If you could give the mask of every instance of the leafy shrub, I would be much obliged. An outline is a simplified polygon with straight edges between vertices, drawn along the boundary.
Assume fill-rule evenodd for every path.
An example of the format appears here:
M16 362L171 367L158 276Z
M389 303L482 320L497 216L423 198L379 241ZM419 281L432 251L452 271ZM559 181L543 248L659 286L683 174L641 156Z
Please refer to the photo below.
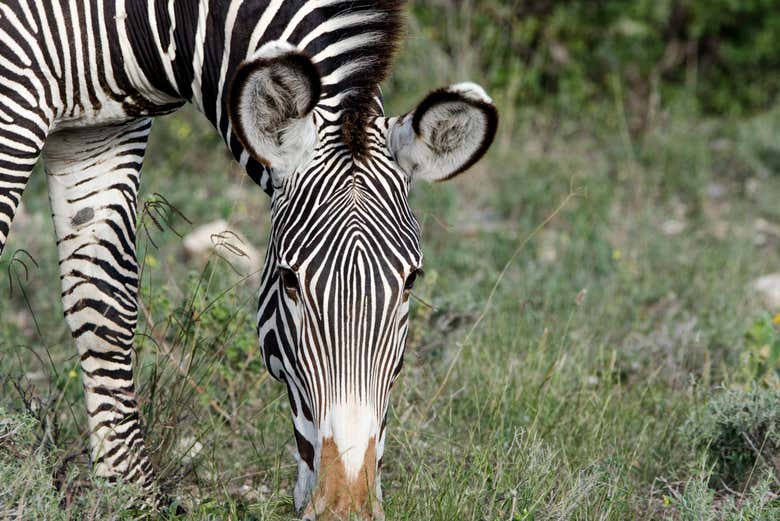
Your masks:
M461 63L470 48L478 48L477 67L494 90L510 89L518 102L543 101L557 98L581 103L613 87L615 78L626 85L634 97L648 100L656 91L685 86L692 88L705 109L712 112L736 112L767 106L777 95L780 85L780 10L774 0L606 0L598 2L583 0L473 0L469 2L439 0L413 3L413 11L432 39L441 41L456 63Z
M703 472L698 476L690 479L685 485L682 493L674 493L668 502L671 512L666 518L682 521L697 521L708 519L727 521L776 521L780 516L780 502L772 491L774 481L771 474L763 474L749 493L736 498L732 494L720 498L707 484L707 473Z
M756 384L774 389L780 389L780 334L775 323L780 322L777 318L773 320L768 316L764 316L753 323L745 334L745 346L740 358L741 368L737 375L743 384L752 386Z
M775 479L780 480L780 389L759 389L749 391L735 390L722 390L712 397L702 412L691 417L684 427L684 432L695 448L706 452L714 466L709 485L721 489L723 484L733 489L744 489L763 471L775 472Z

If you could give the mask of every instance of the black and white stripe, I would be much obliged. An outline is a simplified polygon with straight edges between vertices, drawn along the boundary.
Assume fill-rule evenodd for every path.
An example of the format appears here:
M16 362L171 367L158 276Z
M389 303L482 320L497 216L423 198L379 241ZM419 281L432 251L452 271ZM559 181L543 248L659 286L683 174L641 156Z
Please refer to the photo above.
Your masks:
M419 226L407 203L410 178L395 167L384 142L387 129L377 126L369 128L370 154L362 161L353 160L340 140L337 128L322 124L319 144L311 167L285 179L272 198L272 234L262 279L258 317L258 330L267 366L274 376L288 385L301 462L295 500L299 509L307 500L322 438L342 437L346 443L363 444L373 435L377 444L377 461L381 460L384 438L383 426L387 408L389 390L400 368L407 331L408 296L407 280L422 267L422 255L419 249ZM360 411L361 418L339 426L332 418L335 409ZM363 428L365 440L356 439Z
M40 155L44 156L58 247L65 315L80 355L96 474L153 487L153 474L144 446L132 378L132 345L137 316L138 270L135 251L136 206L140 172L153 116L170 112L191 101L214 125L237 160L272 199L272 235L262 277L258 314L258 332L269 371L288 386L300 458L295 507L316 514L335 500L315 490L324 440L335 440L349 482L363 465L368 445L374 447L372 477L381 463L389 389L400 368L407 328L408 290L421 264L418 225L406 202L413 176L442 181L468 167L483 154L495 133L496 115L488 97L477 85L463 84L430 94L415 112L403 118L384 118L377 87L388 71L399 33L401 1L381 0L3 0L0 11L0 252L29 175Z

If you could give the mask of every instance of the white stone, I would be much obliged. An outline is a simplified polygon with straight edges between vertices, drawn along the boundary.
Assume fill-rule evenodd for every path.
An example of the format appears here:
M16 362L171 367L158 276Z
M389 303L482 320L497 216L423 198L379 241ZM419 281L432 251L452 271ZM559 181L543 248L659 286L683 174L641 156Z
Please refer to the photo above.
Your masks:
M771 312L780 312L780 272L762 276L752 282L752 287L759 295L764 304L769 307Z
M721 199L727 195L727 190L723 184L713 182L707 185L707 194L710 198L715 199Z
M203 448L203 445L193 437L188 436L180 439L178 443L177 452L180 456L182 463L186 464L192 461L199 455Z
M684 221L675 219L668 219L661 225L661 229L663 234L669 236L679 235L681 233L685 230L687 225Z
M186 254L191 258L204 258L215 252L241 273L246 276L260 271L263 261L261 252L252 246L246 238L238 232L231 228L225 220L218 220L198 227L184 238L183 243Z

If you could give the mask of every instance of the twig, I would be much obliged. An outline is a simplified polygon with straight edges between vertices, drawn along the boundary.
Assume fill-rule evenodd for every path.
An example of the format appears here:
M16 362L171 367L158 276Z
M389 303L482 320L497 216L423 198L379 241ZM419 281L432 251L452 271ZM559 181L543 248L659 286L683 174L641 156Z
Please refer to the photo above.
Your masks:
M10 260L7 268L9 281L9 298L13 298L13 274L15 274L15 270L12 270L14 263L20 264L24 271L24 279L26 283L29 279L29 269L26 263L17 256L21 253L24 254L33 265L38 269L39 265L33 256L25 249L17 249L13 254ZM19 280L19 276L17 274L17 281ZM19 282L19 283L21 287L21 282Z
M438 311L436 307L420 297L413 292L410 292L411 296L417 301L421 303L425 307L434 311Z
M427 215L431 217L434 221L437 224L443 229L448 232L453 230L453 226L449 224L445 221L437 216L436 214L432 212L428 212Z
M13 279L15 275L18 286L25 304L28 309L33 320L34 325L39 338L43 338L42 332L35 313L26 292L25 287L18 273L13 268L15 264L21 265L24 271L24 282L29 281L29 270L27 264L17 256L22 252L37 269L39 265L31 254L27 250L19 249L14 252L8 265L9 289L9 296L13 298Z
M147 215L156 228L160 231L164 231L166 227L179 237L183 237L174 227L172 223L172 215L177 215L192 226L192 223L177 207L172 204L162 195L155 192L144 204L139 221L140 221L140 227L146 234L147 238L152 246L157 250L157 245L151 237L145 217Z

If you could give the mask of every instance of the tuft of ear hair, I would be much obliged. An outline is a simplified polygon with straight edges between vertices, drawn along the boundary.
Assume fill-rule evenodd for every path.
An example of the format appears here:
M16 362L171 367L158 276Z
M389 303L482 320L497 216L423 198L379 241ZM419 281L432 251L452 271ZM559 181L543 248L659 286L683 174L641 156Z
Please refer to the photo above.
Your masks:
M421 177L429 181L445 181L463 172L472 166L487 152L495 136L498 123L498 113L491 99L479 85L468 82L433 91L427 95L412 113L400 118L391 125L388 138L388 147L401 168L414 177Z
M251 156L261 163L281 173L289 173L313 151L317 136L311 113L319 101L322 89L319 71L311 59L286 42L274 41L264 45L251 57L239 66L230 85L228 95L228 113L233 131Z

